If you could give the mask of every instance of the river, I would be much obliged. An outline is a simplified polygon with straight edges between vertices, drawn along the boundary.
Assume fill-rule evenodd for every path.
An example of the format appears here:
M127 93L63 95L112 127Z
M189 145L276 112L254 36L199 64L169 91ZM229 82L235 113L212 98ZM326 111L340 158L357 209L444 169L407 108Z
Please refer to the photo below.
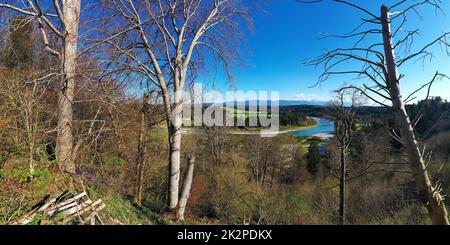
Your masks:
M335 126L333 121L328 119L320 118L312 118L319 122L319 124L315 127L303 130L296 131L291 133L293 135L297 137L308 136L317 136L323 138L330 138L334 135L335 131Z
M327 142L331 141L334 135L335 131L334 121L328 119L311 117L312 118L318 121L318 125L310 128L301 130L297 130L275 131L276 132L271 131L267 132L255 131L247 131L229 132L230 135L271 135L275 136L281 134L288 134L292 135L296 137L315 136L321 139L322 141ZM183 134L191 134L189 133L198 134L203 134L204 132L190 128L183 128L182 130Z

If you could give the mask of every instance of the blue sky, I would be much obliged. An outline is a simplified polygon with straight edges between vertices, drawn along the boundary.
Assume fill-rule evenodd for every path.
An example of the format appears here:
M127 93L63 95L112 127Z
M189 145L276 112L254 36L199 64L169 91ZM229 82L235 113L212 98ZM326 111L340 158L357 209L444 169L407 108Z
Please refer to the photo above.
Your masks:
M252 90L279 91L282 99L330 100L332 91L338 88L345 82L349 84L360 84L349 77L334 77L319 86L311 88L321 71L320 67L307 67L302 64L304 59L314 57L321 54L325 48L329 49L341 47L349 47L352 43L346 40L330 38L320 39L324 33L341 34L349 32L358 24L361 17L367 17L360 12L352 8L329 2L316 4L301 4L293 0L272 0L265 7L265 13L261 11L254 13L254 33L248 33L243 54L245 65L236 70L234 84L238 90ZM400 69L400 73L407 75L402 82L402 87L405 95L419 87L423 83L428 82L437 70L443 73L450 74L450 57L443 55L441 49L436 47L436 54L431 63L412 62ZM440 14L436 16L434 9L427 7L421 9L424 20L420 20L414 13L409 19L409 23L404 29L412 29L421 28L421 35L416 41L416 49L421 48L427 41L431 41L444 32L450 32L450 1L443 1L443 8L447 16ZM450 81L436 82L432 90L432 95L450 99ZM391 4L398 1L369 0L371 1L352 1L358 2L378 15L381 3ZM219 90L226 89L223 85L224 78L219 77L217 82ZM381 37L374 35L372 41L376 41ZM347 64L350 68L354 64Z

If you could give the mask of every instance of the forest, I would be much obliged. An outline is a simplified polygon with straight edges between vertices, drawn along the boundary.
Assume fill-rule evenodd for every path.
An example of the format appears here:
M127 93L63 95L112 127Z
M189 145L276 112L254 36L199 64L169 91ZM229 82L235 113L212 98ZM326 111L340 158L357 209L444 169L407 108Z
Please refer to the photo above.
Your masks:
M425 62L438 51L450 59L450 32L443 33L423 43L413 42L420 32L402 29L410 15L420 14L423 8L450 14L440 1L393 1L369 10L361 1L292 1L300 8L313 8L325 2L333 3L336 8L345 8L362 15L347 27L351 33L330 36L346 41L334 50L315 48L316 57L305 59L303 66L315 66L321 73L315 77L318 86L335 76L350 75L354 79L344 84L336 84L326 105L298 105L280 106L278 116L271 105L267 114L254 111L245 103L244 110L200 104L201 114L212 110L216 120L218 112L232 112L232 122L243 120L244 126L213 125L203 122L195 127L183 125L186 103L181 93L191 90L197 81L221 72L231 85L234 69L242 59L241 42L253 25L252 14L266 8L260 2L233 0L127 0L91 1L87 0L23 1L0 1L0 225L7 225L206 225L422 225L427 224L450 225L446 197L450 192L450 114L449 89L436 97L430 92L437 81L450 82L445 70L429 74L431 81L412 83L412 92L401 90L405 75L400 72L403 64ZM270 126L263 124L262 116L278 121L279 133L272 137L264 137L257 132ZM253 115L257 125L248 125ZM345 62L358 65L356 70Z

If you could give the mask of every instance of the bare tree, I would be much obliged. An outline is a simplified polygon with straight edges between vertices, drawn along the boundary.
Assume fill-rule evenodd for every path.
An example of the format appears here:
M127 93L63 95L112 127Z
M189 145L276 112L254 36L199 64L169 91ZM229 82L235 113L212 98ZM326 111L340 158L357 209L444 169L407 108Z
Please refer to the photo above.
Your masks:
M13 137L19 139L22 134L26 140L25 144L28 152L28 163L30 171L30 176L32 179L35 168L35 157L37 150L39 141L43 133L38 119L43 110L40 103L46 91L45 80L44 82L38 77L44 76L39 72L33 72L32 65L33 54L31 46L34 40L34 26L25 17L14 17L9 25L7 31L3 33L5 45L1 49L2 57L2 64L6 68L0 67L1 80L0 95L3 99L1 103L2 105L2 115L16 119L6 127L17 133L18 137Z
M58 122L57 153L56 153L59 169L69 173L75 173L75 166L72 155L73 151L73 137L72 133L73 115L72 103L73 103L75 83L78 36L78 29L80 13L81 0L54 0L52 13L44 12L39 0L34 1L28 0L26 1L16 1L17 4L0 3L0 7L9 9L26 16L37 22L44 41L45 50L59 59L61 64L61 81L58 99L58 109L59 113ZM63 47L51 47L49 40L49 35L54 35L62 39Z
M142 106L140 114L141 119L140 120L140 124L138 140L138 152L136 168L136 180L135 187L136 189L134 197L134 203L138 205L142 205L142 194L144 174L145 160L145 156L147 151L147 147L145 143L145 137L148 126L147 127L146 113L149 95L144 93Z
M114 20L117 24L112 29L103 34L103 38L94 38L90 40L97 43L99 47L107 44L114 49L113 56L115 64L135 72L146 77L148 81L161 90L168 130L170 150L169 169L168 206L173 211L178 205L179 192L181 137L183 102L182 93L187 84L195 78L204 57L210 53L227 68L237 46L237 39L233 39L239 31L238 17L245 17L245 10L239 5L237 0L217 0L213 1L191 0L186 1L172 0L164 0L152 1L148 0L136 1L114 1L104 1L104 7L111 10L112 14L106 18L110 27Z
M271 189L274 185L276 180L275 173L282 173L283 168L289 167L291 162L293 161L292 150L290 146L285 146L280 142L270 138L263 138L256 136L251 136L246 139L246 149L248 160L248 167L250 171L249 180L255 181L255 188L257 194L261 188L270 185Z
M211 164L215 167L220 166L223 162L223 156L226 140L226 131L227 130L222 127L212 126L214 127L208 127L206 130L206 134L208 142L210 149Z
M351 91L347 90L336 90L336 99L334 108L337 112L335 122L336 136L336 140L338 144L339 150L340 171L339 180L340 184L339 185L340 192L339 199L339 223L343 226L345 223L345 199L347 175L348 167L346 161L348 153L348 149L352 141L353 135L353 130L355 119L355 107L359 105L358 96L359 92L355 90ZM351 100L351 105L347 107L346 102L349 96Z
M427 170L427 164L425 160L427 153L425 147L421 150L414 131L414 127L421 116L411 120L405 108L405 104L414 99L414 95L424 88L428 88L427 99L432 85L437 80L446 76L437 72L431 81L425 84L404 99L401 92L400 83L404 75L399 74L398 69L410 61L424 59L432 55L430 48L439 44L448 50L450 46L448 40L450 33L445 33L415 51L414 46L414 39L418 34L418 30L409 31L404 29L407 17L411 12L420 15L419 6L431 6L442 12L439 0L410 1L406 0L399 1L390 7L382 5L379 16L361 6L348 1L334 0L330 1L354 8L366 16L358 26L349 33L342 35L332 35L330 37L356 39L356 43L351 48L337 48L305 63L312 65L324 65L324 71L319 78L318 83L322 82L334 75L356 75L358 79L372 84L363 83L363 88L355 86L350 86L346 88L358 90L377 104L391 108L401 135L397 135L394 130L392 136L401 143L404 147L410 167L414 174L416 187L421 200L427 209L433 224L449 224L447 211L439 185L434 185ZM341 66L347 61L362 64L363 69L349 70ZM395 51L405 47L407 51L405 55L396 57ZM374 43L366 38L377 35L382 39L378 42ZM298 1L303 3L322 2L318 1ZM392 22L398 22L395 29L392 25Z
M3 98L2 111L5 115L16 119L18 123L13 123L4 128L15 131L25 136L28 155L28 162L30 173L30 177L33 177L35 166L35 156L38 149L38 144L43 137L44 131L42 128L41 121L39 121L39 117L43 114L43 107L41 101L46 92L45 87L38 78L29 77L20 79L16 74L11 75L1 72L0 75L5 75L6 81L2 81L3 85L0 90L0 94Z

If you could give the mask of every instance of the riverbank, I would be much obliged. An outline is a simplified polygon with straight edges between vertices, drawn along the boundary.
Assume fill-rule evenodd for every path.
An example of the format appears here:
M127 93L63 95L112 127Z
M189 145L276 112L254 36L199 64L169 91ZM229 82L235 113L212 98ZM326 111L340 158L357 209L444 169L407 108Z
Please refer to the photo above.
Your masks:
M269 128L256 128L236 129L232 129L228 131L228 134L239 135L258 135L262 133L260 132L264 132L272 134L278 134L278 135L282 134L286 134L310 129L317 127L321 124L320 123L317 119L315 125L303 126L281 126L278 131L272 131L271 132Z
M302 126L281 126L277 131L273 131L269 128L247 128L241 129L235 128L231 128L226 129L226 134L231 135L247 135L251 136L256 135L265 136L267 137L280 135L291 134L297 137L299 136L298 133L305 132L313 132L307 136L320 138L323 141L328 141L333 138L333 134L327 130L321 132L320 128L325 120L329 123L331 123L324 119L310 117L316 121L315 125ZM203 134L205 133L203 128L183 128L183 134Z
M333 134L327 133L318 133L320 134L316 134L312 136L319 138L323 141L327 141L331 140L334 136Z

